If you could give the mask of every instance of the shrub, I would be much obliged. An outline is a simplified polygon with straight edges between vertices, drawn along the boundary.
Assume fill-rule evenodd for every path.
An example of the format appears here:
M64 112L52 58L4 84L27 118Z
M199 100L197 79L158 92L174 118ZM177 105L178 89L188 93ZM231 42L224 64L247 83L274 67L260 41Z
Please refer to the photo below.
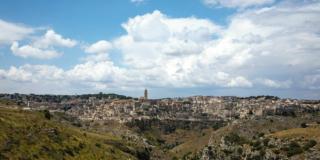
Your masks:
M304 150L308 150L308 149L313 147L318 143L314 140L309 140L303 147Z
M257 140L258 141L254 141L250 143L253 147L256 147L260 146L261 142Z
M294 155L302 153L303 151L301 147L297 142L293 141L289 144L289 145L287 153L288 157L290 157Z
M175 156L171 159L173 160L177 160L179 159Z
M242 148L238 148L237 150L238 154L242 155L241 154L243 153L243 149Z
M78 146L80 149L84 149L86 146L86 144L82 142L80 142Z
M43 113L45 118L49 120L51 119L51 115L49 111L48 110L44 110Z
M258 137L263 137L264 136L264 132L263 134L262 132L258 134Z
M301 123L301 127L303 128L307 128L308 127L306 123Z
M226 142L226 143L233 144L237 144L241 145L247 143L247 140L243 137L241 137L236 133L233 132L231 133L224 137L224 138Z
M270 140L269 138L265 138L264 140L263 138L263 142L264 146L268 146L268 144Z
M261 157L265 156L266 152L265 150L260 150L260 156L263 156Z
M56 143L61 144L63 140L63 138L60 133L58 129L57 128L53 128L49 130L48 131L47 135L49 139Z
M73 157L74 155L75 157L75 155L72 148L71 148L67 146L64 150L64 154L65 153Z
M263 156L259 155L254 155L250 157L249 156L248 160L262 160L263 158Z
M149 149L146 148L144 149L141 150L141 149L137 151L137 153L136 154L138 159L143 160L149 160L150 158L150 153Z
M280 151L278 150L273 150L274 153L278 155L279 153L280 155Z
M95 145L96 147L101 148L101 144L100 143L96 143Z
M0 159L10 159L8 158L2 153L0 153Z
M240 160L242 158L238 155L232 155L230 159L233 160Z
M5 141L4 145L3 143L2 150L0 151L5 152L7 152L15 148L15 147L20 145L20 143L19 139L15 139L11 137L9 137L9 139Z

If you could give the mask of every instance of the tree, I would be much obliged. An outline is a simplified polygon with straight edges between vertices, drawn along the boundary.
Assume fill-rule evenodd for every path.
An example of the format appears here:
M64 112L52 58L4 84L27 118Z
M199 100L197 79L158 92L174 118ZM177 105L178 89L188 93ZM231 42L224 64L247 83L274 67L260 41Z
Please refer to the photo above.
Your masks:
M49 111L48 110L44 110L43 112L46 119L50 120L51 119L51 115Z

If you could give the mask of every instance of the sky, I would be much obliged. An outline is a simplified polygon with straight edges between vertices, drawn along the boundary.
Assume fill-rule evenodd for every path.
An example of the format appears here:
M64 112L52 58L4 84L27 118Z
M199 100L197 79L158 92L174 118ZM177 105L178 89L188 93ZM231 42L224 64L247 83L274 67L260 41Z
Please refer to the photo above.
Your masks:
M130 0L117 0L67 1L31 0L27 1L9 0L2 0L0 7L0 93L64 94L105 93L116 93L136 97L142 96L145 88L149 89L149 97L154 98L194 96L192 95L235 96L272 95L287 98L312 99L320 99L320 0L314 0Z

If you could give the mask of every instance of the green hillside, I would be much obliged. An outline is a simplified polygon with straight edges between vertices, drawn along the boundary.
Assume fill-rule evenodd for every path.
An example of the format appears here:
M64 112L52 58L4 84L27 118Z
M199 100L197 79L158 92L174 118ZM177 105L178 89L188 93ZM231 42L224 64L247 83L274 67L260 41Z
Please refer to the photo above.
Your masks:
M108 134L99 134L88 132L66 124L63 124L53 121L51 117L44 112L34 112L15 109L11 109L0 107L0 159L60 159L82 159L86 160L91 159L147 159L144 150L139 151L136 146L130 146L118 137Z

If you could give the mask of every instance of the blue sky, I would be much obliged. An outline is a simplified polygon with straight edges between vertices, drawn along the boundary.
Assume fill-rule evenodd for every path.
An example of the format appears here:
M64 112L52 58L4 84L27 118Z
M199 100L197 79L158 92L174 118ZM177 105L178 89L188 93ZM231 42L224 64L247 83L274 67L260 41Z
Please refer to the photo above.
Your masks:
M320 94L320 57L319 53L320 31L316 26L320 25L319 17L320 5L319 1L311 0L304 1L274 0L186 0L116 0L104 1L100 0L88 1L62 1L36 0L26 1L4 0L0 6L0 42L0 92L6 92L68 94L74 94L104 92L114 92L136 97L140 96L144 88L149 88L152 98L195 95L232 95L245 96L267 94L283 97L319 99Z
M201 18L208 18L219 24L226 24L228 16L235 12L235 9L229 8L214 8L205 6L201 1L193 0L182 1L160 0L149 0L139 3L133 3L129 0L111 0L107 1L101 0L95 0L91 2L81 0L76 3L72 1L58 1L54 3L49 0L41 0L25 1L12 0L8 1L2 1L0 13L3 20L34 26L40 26L53 28L58 32L68 37L72 37L76 39L82 39L88 42L94 42L101 39L112 39L126 32L121 28L121 24L127 21L129 17L140 15L158 10L172 17L186 17L193 16Z
M121 26L121 24L127 21L129 17L140 15L151 12L155 10L160 10L170 16L175 17L186 17L193 16L201 18L207 18L224 26L228 21L227 17L233 14L236 10L232 8L214 8L203 5L203 2L195 0L188 0L187 3L182 3L183 1L158 0L154 1L148 0L138 3L134 3L129 0L111 0L107 2L103 0L97 0L90 2L83 0L78 1L75 3L72 1L58 1L54 3L48 0L20 1L16 0L3 1L0 7L0 11L1 19L7 21L15 23L20 23L34 27L53 28L54 30L62 35L83 41L85 43L93 43L102 39L113 39L125 33L125 31ZM83 53L78 49L67 50L68 54L64 55L65 61L60 61L59 59L55 59L48 61L38 61L35 59L18 59L9 54L2 55L7 60L0 64L0 66L8 68L12 65L21 65L27 62L33 64L57 64L61 67L66 68L71 67L79 62L75 57L80 57ZM11 52L5 48L1 52Z

